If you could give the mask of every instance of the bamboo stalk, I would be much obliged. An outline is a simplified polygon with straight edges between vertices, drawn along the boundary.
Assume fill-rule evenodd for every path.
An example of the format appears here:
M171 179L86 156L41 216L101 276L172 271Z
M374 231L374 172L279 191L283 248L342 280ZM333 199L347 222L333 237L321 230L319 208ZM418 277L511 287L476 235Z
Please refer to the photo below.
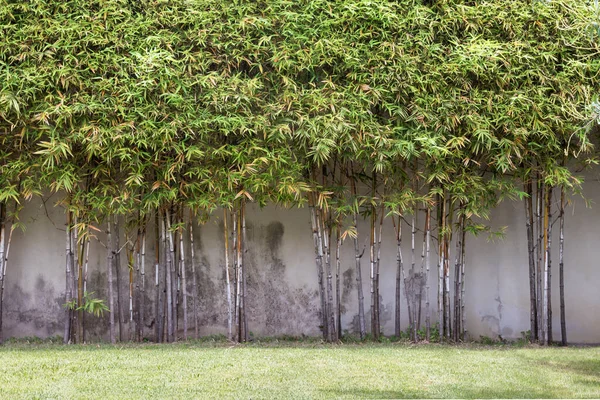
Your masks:
M460 338L460 332L461 310L460 306L461 302L461 266L462 262L461 258L462 254L462 235L459 235L456 241L454 281L454 318L453 341L458 342ZM462 231L463 215L461 213L458 229L460 233ZM458 209L464 213L462 204Z
M448 199L448 204L447 219L444 240L444 252L445 250L444 258L444 306L445 314L444 318L445 322L445 333L446 339L450 339L452 335L450 296L450 270L449 266L450 260L449 253L452 231L453 217L454 213L453 206L450 199Z
M364 296L362 284L362 276L361 259L362 255L360 254L358 234L357 212L356 208L358 208L356 182L353 173L353 165L350 161L348 168L350 179L352 197L355 204L353 208L352 218L353 228L355 232L353 240L355 255L355 267L358 301L359 331L361 340L364 340L366 335L366 327L364 307Z
M112 225L111 216L108 216L107 221L107 229L106 233L107 237L107 267L108 289L109 324L110 340L112 344L116 344L116 338L114 314L115 309L114 306L113 279L114 255L115 255L114 244L114 240L112 236L112 231L111 227Z
M341 310L341 247L342 243L341 228L341 222L338 215L338 219L336 227L336 269L336 313L337 335L338 333L337 339L342 340Z
M70 305L72 300L72 265L71 258L72 254L71 250L72 242L72 213L67 208L66 215L66 228L65 263L65 274L66 278L65 293L65 304ZM69 307L65 307L65 317L63 341L64 344L68 344L71 340L72 320L72 309Z
M172 227L177 226L179 217L179 207L175 205L171 205L171 227L170 231L172 231L169 237L172 237L173 242L171 271L172 275L172 281L174 298L173 303L174 327L174 341L178 341L178 337L180 318L181 288L181 265L179 257L179 230Z
M438 245L439 249L438 258L438 296L437 300L438 304L438 325L440 340L442 340L444 336L444 304L443 299L444 273L443 269L444 265L444 256L445 252L444 250L445 208L445 199L438 195L438 232Z
M379 228L377 236L377 253L375 269L375 289L376 291L375 296L377 300L375 304L376 314L376 318L378 330L378 336L379 336L381 328L380 298L380 267L381 251L381 247L383 232L384 210L384 204L382 199L381 204L380 217L379 224Z
M237 224L236 255L237 271L237 297L238 295L237 304L238 311L237 330L237 338L238 342L243 342L245 336L243 328L244 326L244 318L243 314L244 310L243 297L243 258L241 246L242 246L242 221L241 223L242 216L241 203L236 214Z
M245 295L246 288L244 259L243 255L244 251L245 224L244 207L243 198L240 202L238 217L238 229L237 248L238 270L238 283L239 289L238 296L240 297L239 304L240 312L239 310L238 333L238 341L243 342L247 341L247 329Z
M245 264L242 271L243 285L243 316L244 341L248 341L249 336L248 335L247 307L247 269ZM241 246L242 250L242 254L245 254L247 250L247 240L246 217L246 205L245 200L243 197L242 200L241 216L242 222L242 244Z
M549 213L549 209L547 205L549 201L548 192L546 189L545 194L545 206L542 206L543 218L543 229L542 233L543 237L543 248L542 252L544 269L543 292L543 304L542 309L544 310L542 322L542 342L544 345L548 345L548 333L547 329L548 325L548 312L549 297L548 299L549 291L549 268L548 245Z
M561 344L566 347L567 343L567 335L566 326L565 305L564 280L564 219L565 195L564 186L561 185L560 190L560 206L559 215L560 219L559 234L559 274L560 296L560 307L561 329Z
M320 213L320 221L318 221L322 233L324 261L326 278L327 286L326 284L327 306L327 342L333 342L336 336L335 329L335 310L333 304L333 281L331 265L330 246L330 237L331 233L327 222L328 216L327 211L323 210Z
M371 332L373 339L378 340L378 325L377 327L375 304L377 303L375 287L375 245L376 235L375 230L376 212L375 207L371 206L370 238L369 244L370 252L370 275L371 313Z
M416 289L415 284L417 280L416 277L416 239L417 225L416 217L417 207L415 206L412 213L411 222L411 267L410 274L412 282L411 285L411 303L412 312L411 319L411 336L412 340L416 342L417 340L418 310L417 312Z
M175 275L174 271L175 267L174 264L175 260L174 255L175 250L174 249L173 232L171 230L171 214L168 208L165 211L166 235L168 247L167 256L167 339L170 343L175 341L175 308L174 306L176 299L174 299L175 292L173 282Z
M195 261L195 250L194 241L193 224L192 211L190 210L189 228L190 242L190 260L192 275L192 283L193 289L192 298L193 304L194 326L194 334L195 340L199 338L198 304L198 289L196 268ZM231 319L231 292L229 284L229 276L227 276L228 288L229 292L228 295L228 299L230 319ZM225 216L227 215L224 209ZM226 233L227 236L227 229L225 229Z
M146 291L146 274L145 270L146 256L146 222L144 221L142 230L141 234L140 265L141 289L139 297L139 326L138 331L139 340L143 341L144 337L145 315Z
M461 303L460 305L461 313L460 336L461 340L466 340L466 324L465 303L466 305L465 296L465 274L466 252L466 217L467 216L463 215L462 227L462 231L461 233L462 237L461 256L461 283L460 287L461 291L461 295L460 297Z
M524 184L524 189L528 196L524 198L526 217L526 226L527 236L528 254L529 276L530 304L530 342L534 342L538 339L537 320L537 306L536 273L534 234L533 205L533 188L531 180L530 180Z
M234 270L234 280L235 314L236 340L239 340L239 321L240 299L241 294L239 269L238 248L238 212L234 204L234 209L232 212L233 237L232 235L233 240Z
M323 262L324 258L323 251L323 244L320 223L320 213L314 198L314 192L309 195L309 206L311 210L311 224L313 231L313 239L315 247L315 261L317 269L318 284L321 304L321 317L322 331L324 339L327 339L328 335L327 322L327 313L326 296L323 275Z
M161 281L160 276L164 268L161 268L161 260L164 256L164 248L163 244L164 230L163 215L161 210L157 209L155 216L155 276L155 341L161 344L163 336L164 317L163 313L164 307L164 295L160 295L162 291L160 285Z
M133 303L135 278L134 274L136 258L136 250L134 246L130 247L132 248L127 247L128 272L129 282L128 286L129 304L129 311L128 334L130 341L134 340L134 308ZM135 240L138 241L139 237Z
M76 343L83 343L83 309L81 308L83 305L83 254L79 255L79 243L78 220L76 214L74 217L74 223L72 231L72 245L76 251L72 251L73 257L74 272L76 272L73 283L76 285L77 299L77 306L78 310L73 311L75 326L73 338Z
M542 272L543 256L543 235L545 231L543 228L543 219L542 215L543 205L543 187L538 173L537 180L537 200L536 213L537 235L537 244L536 248L537 252L537 269L536 273L537 281L537 298L538 302L537 307L537 313L538 319L537 323L538 327L538 340L544 344L545 338L545 325L544 321L545 311L545 306L543 303L543 276Z
M134 284L135 286L133 304L134 302L134 313L133 318L135 321L135 331L133 339L138 342L142 340L142 337L140 333L141 326L141 252L142 230L139 211L138 214L138 223L136 239L134 247L134 263L135 271Z
M426 341L429 342L430 340L431 324L431 314L429 292L430 287L429 284L430 260L430 249L431 227L431 208L427 205L426 214L426 221L425 225L426 237L425 243L426 249L426 267L425 282L426 286L425 290L426 300Z
M426 226L423 231L423 235L421 257L421 265L420 272L418 276L419 278L417 281L419 285L418 305L417 322L417 331L421 330L422 310L423 284L422 280L423 280L425 275L424 273L426 253ZM416 218L415 222L418 226L418 207L415 207ZM425 226L427 223L425 221Z
M231 286L229 268L229 242L228 219L228 214L225 208L223 210L224 232L225 256L225 268L226 286L226 290L228 306L228 338L230 341L233 340L233 316L231 292Z
M552 230L552 224L550 220L552 216L552 195L553 187L549 184L546 191L546 216L548 220L547 222L546 243L547 243L546 250L547 280L547 313L547 344L552 344L553 340L552 327L552 289L551 256Z
M121 274L121 268L120 255L121 251L120 242L120 225L118 215L114 214L113 217L113 238L115 242L115 252L114 261L116 274L117 302L117 311L119 326L119 341L122 342L124 333L124 320L123 303L121 289L122 285Z
M86 239L85 238L84 250L85 258L83 270L83 294L87 293L88 269L89 263L90 241L89 229L88 228ZM86 341L86 334L85 313L82 313L82 328L83 338L84 344Z
M0 282L0 343L4 342L3 341L3 301L5 278L6 256L6 206L4 202L0 202Z
M187 295L187 287L186 270L185 257L184 236L183 231L184 227L183 214L183 208L181 212L179 235L180 245L180 255L182 296L183 318L183 330L184 340L187 341L188 337L188 318Z
M402 231L401 227L402 219L402 215L401 210L399 210L398 219L398 225L393 228L395 228L397 248L397 255L396 259L397 263L396 273L395 292L395 328L394 333L397 338L401 338L401 285L403 264L402 249L401 247L402 243ZM394 219L392 215L392 223L395 225Z

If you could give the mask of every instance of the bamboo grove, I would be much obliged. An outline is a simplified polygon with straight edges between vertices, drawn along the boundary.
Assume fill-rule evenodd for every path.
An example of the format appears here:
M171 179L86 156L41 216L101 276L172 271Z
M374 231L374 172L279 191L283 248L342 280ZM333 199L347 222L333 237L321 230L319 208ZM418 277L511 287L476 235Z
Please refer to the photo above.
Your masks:
M211 218L222 219L222 250L228 338L237 341L248 340L247 241L246 210L248 203L308 208L315 252L304 261L314 269L319 293L319 318L325 341L341 339L340 248L345 241L354 247L360 337L378 339L382 333L380 281L382 242L397 243L394 335L407 330L412 340L437 340L466 340L465 293L469 266L465 254L470 235L488 231L484 221L502 199L519 200L525 207L529 257L521 263L529 271L532 342L553 343L551 292L551 246L559 246L561 341L566 344L563 273L564 221L569 196L581 187L573 166L593 162L594 101L599 85L598 7L591 2L555 1L478 2L451 0L423 1L223 1L52 1L6 2L0 0L0 74L0 294L4 289L12 232L22 224L18 214L32 197L58 193L65 217L65 342L85 342L86 319L108 310L111 342L149 338L170 342L200 335L194 230ZM91 241L100 241L106 250L107 299L95 298L87 276ZM382 234L384 225L394 226L394 237ZM560 229L560 243L552 243L552 229ZM361 220L369 221L369 232L357 229ZM399 324L403 312L409 316L409 327ZM156 321L152 332L145 328L148 319ZM122 281L129 283L129 293L121 293ZM157 249L151 258L147 250L151 244ZM437 298L430 298L430 288L437 288ZM365 279L370 293L362 292Z

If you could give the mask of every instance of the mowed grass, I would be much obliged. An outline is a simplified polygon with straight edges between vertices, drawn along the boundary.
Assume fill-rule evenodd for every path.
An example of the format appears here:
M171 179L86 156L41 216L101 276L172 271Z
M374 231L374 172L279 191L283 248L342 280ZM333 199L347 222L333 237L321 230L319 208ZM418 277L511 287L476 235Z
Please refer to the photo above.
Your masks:
M550 348L499 346L453 346L396 344L340 345L306 344L254 344L235 346L219 343L194 343L169 345L88 345L76 346L8 344L0 347L0 398L112 399L151 398L202 398L275 399L364 398L600 398L600 348Z

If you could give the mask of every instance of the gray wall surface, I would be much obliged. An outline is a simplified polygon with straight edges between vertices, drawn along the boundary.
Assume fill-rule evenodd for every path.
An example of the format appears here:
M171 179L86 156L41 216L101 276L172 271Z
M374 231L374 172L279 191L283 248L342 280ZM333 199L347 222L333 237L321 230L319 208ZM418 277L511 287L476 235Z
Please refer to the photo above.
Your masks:
M309 209L283 209L272 206L262 210L250 206L248 212L248 328L256 336L299 335L319 336L319 299ZM27 228L15 231L8 266L5 295L4 322L5 337L41 336L46 337L62 334L64 317L65 257L64 209L52 206L60 197L56 195L49 199L34 199L26 205L21 217ZM521 337L521 332L529 329L529 292L526 236L523 205L519 202L503 202L492 214L491 229L507 228L505 238L491 241L485 235L467 238L466 283L466 317L468 334L476 340L481 335L514 339ZM586 208L584 200L575 196L566 216L565 267L567 324L569 343L600 343L600 295L597 288L600 278L598 239L600 235L600 206ZM196 264L199 287L200 334L226 333L227 311L224 272L223 227L221 218L215 217L200 228L195 228ZM396 244L391 220L386 220L383 239L381 266L381 315L384 334L393 335L396 262ZM341 271L343 328L355 333L357 325L357 296L352 239L344 242ZM103 233L98 233L98 241L92 241L88 287L97 297L106 299L106 250L99 241L105 241ZM149 232L147 274L148 300L145 313L148 324L145 336L152 337L154 286L153 233ZM555 224L553 243L553 271L554 339L560 340L558 268L558 224ZM85 317L91 339L107 339L107 318ZM368 248L362 260L363 284L367 322L369 328L369 267ZM437 281L435 247L433 243L430 297L435 319ZM585 197L592 199L600 197L600 185L590 173L584 188ZM128 319L127 265L122 255L122 268L125 282L122 286L123 308ZM404 260L410 260L410 229L405 225ZM368 224L363 220L359 228L361 246L367 244ZM405 296L402 297L402 330L408 326ZM420 269L421 234L417 246L417 264ZM188 269L189 290L191 291L191 270Z

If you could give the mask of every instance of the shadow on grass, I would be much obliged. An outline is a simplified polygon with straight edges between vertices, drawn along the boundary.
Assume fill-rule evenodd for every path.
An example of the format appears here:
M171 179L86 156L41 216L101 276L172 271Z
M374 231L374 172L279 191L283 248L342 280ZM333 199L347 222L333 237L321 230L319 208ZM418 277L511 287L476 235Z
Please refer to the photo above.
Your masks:
M396 399L419 398L423 399L432 398L453 398L476 399L522 398L530 399L533 398L562 398L563 396L548 390L541 391L529 390L494 389L490 388L475 389L459 388L455 386L448 387L445 385L439 385L435 391L443 394L437 395L433 395L425 391L388 390L364 389L329 389L320 391L327 397L336 398L355 398L378 399Z

